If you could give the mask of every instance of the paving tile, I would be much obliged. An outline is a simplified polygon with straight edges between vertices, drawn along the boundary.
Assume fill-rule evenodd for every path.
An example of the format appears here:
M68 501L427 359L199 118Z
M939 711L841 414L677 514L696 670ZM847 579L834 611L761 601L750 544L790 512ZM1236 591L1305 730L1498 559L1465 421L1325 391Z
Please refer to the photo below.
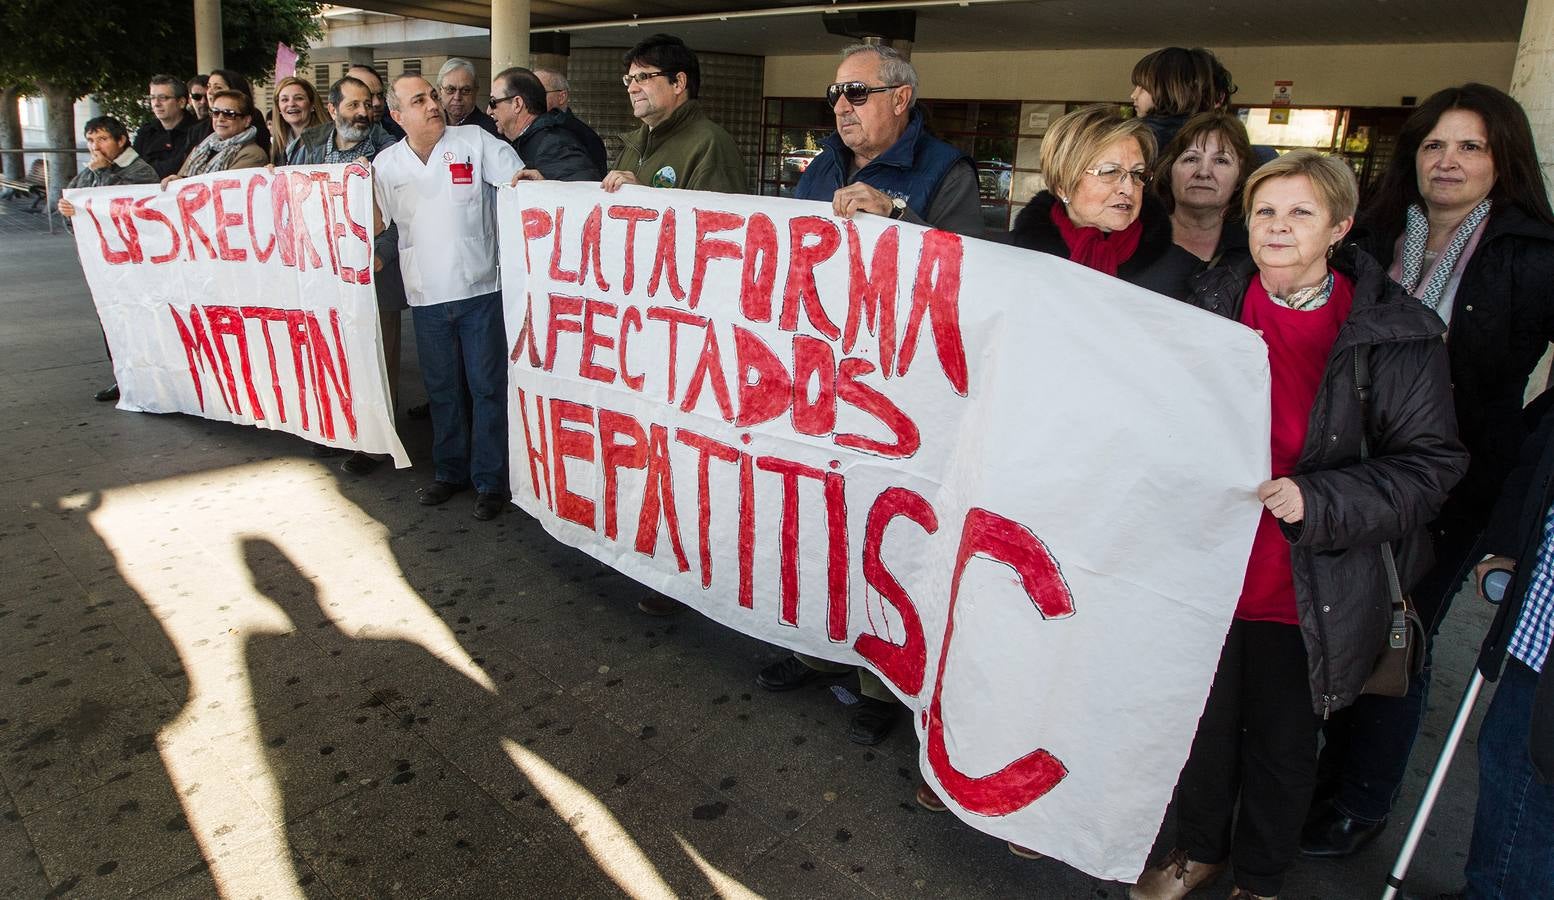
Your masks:
M25 817L22 821L57 892L73 896L126 897L153 887L201 863L201 849L191 833L181 804L160 765L112 779L91 791ZM256 826L234 816L230 825L236 833L253 830Z
M7 900L33 900L48 893L52 887L18 813L7 802L0 810L0 874L0 898Z
M219 859L215 866L203 860L190 869L136 895L148 900L200 900L221 896L239 896L253 900L272 898L326 900L335 896L328 890L299 853L291 851L281 856L253 852L253 848L241 847L233 851L231 860Z
M329 890L341 897L420 897L485 865L487 858L525 839L523 834L501 807L449 764L432 764L368 786L287 824L289 839Z
M747 867L733 876L737 882L754 895L772 900L845 897L865 897L880 896L868 883L838 869L800 845L784 842L760 857Z
M112 777L161 765L156 745L158 730L178 713L178 704L150 677L138 681L80 691L67 686L50 695L15 700L0 719L0 742L5 756L0 757L0 774L17 808L24 816L97 787Z

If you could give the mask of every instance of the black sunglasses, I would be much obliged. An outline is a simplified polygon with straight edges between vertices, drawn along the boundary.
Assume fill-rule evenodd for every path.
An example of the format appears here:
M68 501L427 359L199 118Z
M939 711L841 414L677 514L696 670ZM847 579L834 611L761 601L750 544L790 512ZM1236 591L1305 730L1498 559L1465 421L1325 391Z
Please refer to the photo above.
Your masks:
M501 103L518 99L519 95L514 95L506 97L490 97L486 105L488 110L494 111Z
M829 106L834 108L840 98L845 97L850 105L857 106L863 105L867 102L869 94L884 92L904 85L894 84L879 86L870 86L863 82L853 81L828 85L824 96Z
M249 115L248 113L224 108L211 108L210 115L215 118L237 118Z

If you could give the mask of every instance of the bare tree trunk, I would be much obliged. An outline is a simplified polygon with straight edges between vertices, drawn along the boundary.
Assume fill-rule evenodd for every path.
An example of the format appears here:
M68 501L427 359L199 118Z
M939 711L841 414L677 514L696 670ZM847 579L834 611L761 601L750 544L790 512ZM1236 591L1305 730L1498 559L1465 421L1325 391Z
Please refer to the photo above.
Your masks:
M73 106L76 98L73 91L46 83L39 83L45 97L45 132L48 145L55 148L76 147L76 131ZM48 159L51 193L47 201L51 205L56 203L61 189L77 172L77 161L75 155L49 154Z
M22 133L19 112L20 87L6 86L0 89L0 149L19 149L22 145ZM7 179L20 180L24 175L23 158L18 154L0 154L0 170Z

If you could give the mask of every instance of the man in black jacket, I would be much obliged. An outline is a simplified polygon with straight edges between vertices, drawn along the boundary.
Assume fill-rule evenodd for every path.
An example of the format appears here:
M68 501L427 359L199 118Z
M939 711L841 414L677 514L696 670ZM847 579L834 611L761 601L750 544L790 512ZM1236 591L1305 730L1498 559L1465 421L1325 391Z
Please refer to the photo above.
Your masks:
M603 178L604 170L595 164L578 138L563 125L561 112L546 109L544 86L529 69L514 67L500 72L493 78L489 106L501 135L511 143L521 158L525 168L537 170L545 180L568 181L597 181Z
M1479 794L1466 872L1468 898L1508 898L1546 896L1554 882L1554 679L1547 677L1550 646L1554 635L1554 415L1546 411L1554 404L1554 394L1546 394L1529 409L1543 411L1536 430L1524 441L1520 462L1507 479L1483 537L1482 548L1491 554L1475 567L1482 597L1485 576L1497 569L1513 572L1493 628L1485 641L1478 666L1488 677L1506 663L1478 736Z
M596 166L602 171L608 172L609 162L604 142L597 132L574 114L569 108L570 90L569 82L564 74L554 69L538 68L533 72L545 88L547 111L558 111L562 113L561 122L583 145Z
M177 173L191 150L211 133L210 119L200 120L187 110L187 88L183 80L173 76L158 74L149 81L148 99L154 118L140 127L131 143L138 156L151 165L160 179Z

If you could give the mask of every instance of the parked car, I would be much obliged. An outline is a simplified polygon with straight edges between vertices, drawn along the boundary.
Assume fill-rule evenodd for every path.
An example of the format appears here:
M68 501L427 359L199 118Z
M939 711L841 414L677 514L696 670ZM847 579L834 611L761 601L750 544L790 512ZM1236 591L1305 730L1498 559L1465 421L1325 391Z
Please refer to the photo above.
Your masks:
M782 162L782 181L797 181L814 159L823 151L806 149L797 149L791 151L784 156Z

